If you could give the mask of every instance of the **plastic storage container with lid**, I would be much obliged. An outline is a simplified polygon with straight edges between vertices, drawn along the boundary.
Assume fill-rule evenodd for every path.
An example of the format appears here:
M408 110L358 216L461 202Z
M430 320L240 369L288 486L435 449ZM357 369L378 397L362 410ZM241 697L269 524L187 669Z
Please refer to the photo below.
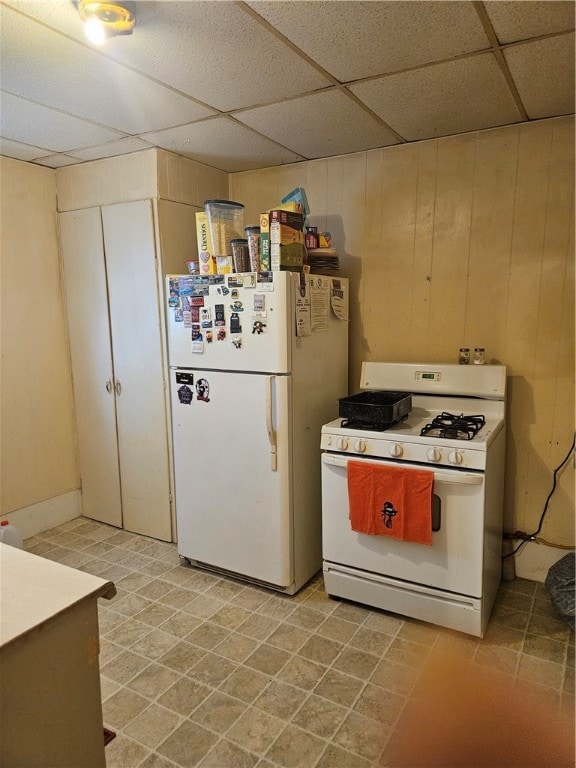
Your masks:
M2 520L0 523L0 542L23 550L23 539L19 529L7 520Z
M235 272L246 272L250 271L250 263L248 243L248 239L235 238L231 241L233 256L233 264Z
M250 269L253 271L260 271L261 266L260 263L260 226L247 226L245 229L246 237L248 241L248 245L250 260Z
M225 200L206 200L204 204L208 225L208 230L211 243L211 255L216 258L218 272L232 271L232 246L230 242L234 239L243 238L244 232L244 206L237 202Z

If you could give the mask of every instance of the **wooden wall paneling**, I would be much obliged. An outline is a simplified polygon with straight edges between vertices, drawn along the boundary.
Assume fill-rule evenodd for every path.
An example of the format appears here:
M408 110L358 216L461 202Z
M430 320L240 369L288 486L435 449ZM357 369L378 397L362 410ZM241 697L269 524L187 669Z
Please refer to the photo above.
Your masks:
M371 300L371 294L369 287L371 282L380 281L382 238L382 182L383 150L375 150L367 152L365 192L365 247L362 255L359 294L360 301L359 312L363 324L354 331L354 342L360 346L358 354L363 360L370 361L377 359L377 352L373 348L370 336L369 329L374 327L376 323L375 316L378 309ZM350 372L354 379L359 382L360 370Z
M303 171L301 183L296 185L304 188L310 209L310 213L307 220L309 225L316 226L320 229L326 229L327 205L327 185L328 161L323 159L308 163Z
M552 128L550 123L543 122L520 127L520 133L509 288L505 349L505 358L513 378L513 388L509 402L509 440L507 452L508 459L514 453L514 472L507 475L506 484L507 497L516 509L516 527L531 528L536 508L534 499L528 497L527 478L540 460L534 449L532 434L536 416L533 385L535 356L534 346L537 332L544 238L546 219Z
M386 269L382 277L379 305L382 321L382 333L380 337L385 346L380 353L380 359L402 361L406 360L406 349L409 345L412 309L412 295L414 280L414 243L418 164L418 148L416 144L395 148L384 154L382 205L383 218L382 233L382 262Z
M277 169L267 169L260 171L234 174L230 175L230 198L245 205L244 216L246 226L259 221L259 214L271 208L277 199L278 195L278 176Z
M476 140L476 134L471 134L438 141L438 163L434 225L434 237L431 287L429 341L428 348L429 358L434 361L454 359L462 342L465 324L469 239Z
M552 483L552 473L567 451L574 425L573 407L566 411L563 404L564 425L559 425L554 417L557 410L557 388L549 383L552 375L557 382L573 354L561 357L561 327L569 319L564 310L564 300L573 311L574 299L564 295L568 260L573 263L573 253L568 251L567 246L571 239L574 180L572 131L566 136L567 124L553 126L546 206L546 222L544 234L542 272L537 332L534 345L535 351L533 390L535 420L531 438L540 460L533 462L527 477L527 498L533 501L534 507L526 512L535 516L542 509ZM547 529L562 528L560 517L549 512L547 518ZM554 434L559 438L560 445L554 445ZM573 312L569 323L573 330ZM568 414L572 415L572 419L565 419Z
M358 391L359 387L361 365L363 361L362 332L361 333L362 316L360 308L360 294L362 275L362 258L365 251L365 205L366 153L357 153L342 158L342 202L341 217L344 236L343 247L337 246L340 257L340 268L344 276L349 278L350 301L349 316L349 389L350 393ZM328 230L331 231L332 216L328 216Z
M477 134L476 152L467 289L466 317L462 345L470 348L472 355L474 347L485 347L487 362L504 363L504 331L506 319L514 206L514 184L516 172L518 137L518 128L514 126L495 135L484 133Z
M418 158L415 206L413 270L413 283L411 289L411 300L409 324L409 333L406 345L406 362L427 362L429 355L422 350L428 350L428 335L430 324L430 301L433 246L434 220L438 146L437 142L424 142L417 145Z
M157 230L159 239L163 274L185 274L189 271L185 261L198 259L195 213L204 209L200 207L187 205L160 198L157 202L158 212Z
M575 419L574 384L575 356L575 331L574 327L575 307L574 287L575 283L575 267L574 208L572 208L569 236L567 242L566 253L567 257L562 305L563 311L559 337L559 368L554 384L556 395L555 409L552 418L551 452L553 469L559 465L567 453L573 440ZM558 490L553 496L550 503L550 521L546 528L546 533L551 540L574 546L575 522L574 518L575 502L575 465L573 456L558 476ZM573 138L570 143L574 146Z

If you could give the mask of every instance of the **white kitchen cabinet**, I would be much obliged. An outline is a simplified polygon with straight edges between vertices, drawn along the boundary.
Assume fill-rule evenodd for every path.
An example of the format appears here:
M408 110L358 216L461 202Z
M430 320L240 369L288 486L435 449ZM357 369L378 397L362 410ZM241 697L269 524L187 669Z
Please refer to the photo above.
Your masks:
M59 213L60 234L78 437L83 512L85 516L134 532L164 540L173 540L172 482L170 426L167 393L167 364L164 328L163 274L174 269L183 271L185 264L180 257L175 263L174 254L192 253L194 240L194 209L186 205L161 201L143 200ZM159 243L168 243L167 263L163 266ZM163 221L174 230L162 238Z

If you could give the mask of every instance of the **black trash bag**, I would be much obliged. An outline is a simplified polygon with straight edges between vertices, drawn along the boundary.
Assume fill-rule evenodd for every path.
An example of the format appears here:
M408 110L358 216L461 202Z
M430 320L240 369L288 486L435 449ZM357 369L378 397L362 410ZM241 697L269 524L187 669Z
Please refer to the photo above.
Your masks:
M566 555L550 567L545 582L545 586L548 592L553 606L556 611L569 625L574 631L575 627L575 587L576 583L575 568L576 556L574 552Z

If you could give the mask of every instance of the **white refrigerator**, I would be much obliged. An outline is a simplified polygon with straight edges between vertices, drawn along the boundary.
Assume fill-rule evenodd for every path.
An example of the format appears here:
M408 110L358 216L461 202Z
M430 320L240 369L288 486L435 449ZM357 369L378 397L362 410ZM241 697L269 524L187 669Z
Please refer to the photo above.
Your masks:
M348 280L340 277L282 272L200 276L167 275L167 316L178 551L181 557L198 566L232 575L293 595L322 567L321 520L320 437L322 425L338 416L338 399L348 392Z

